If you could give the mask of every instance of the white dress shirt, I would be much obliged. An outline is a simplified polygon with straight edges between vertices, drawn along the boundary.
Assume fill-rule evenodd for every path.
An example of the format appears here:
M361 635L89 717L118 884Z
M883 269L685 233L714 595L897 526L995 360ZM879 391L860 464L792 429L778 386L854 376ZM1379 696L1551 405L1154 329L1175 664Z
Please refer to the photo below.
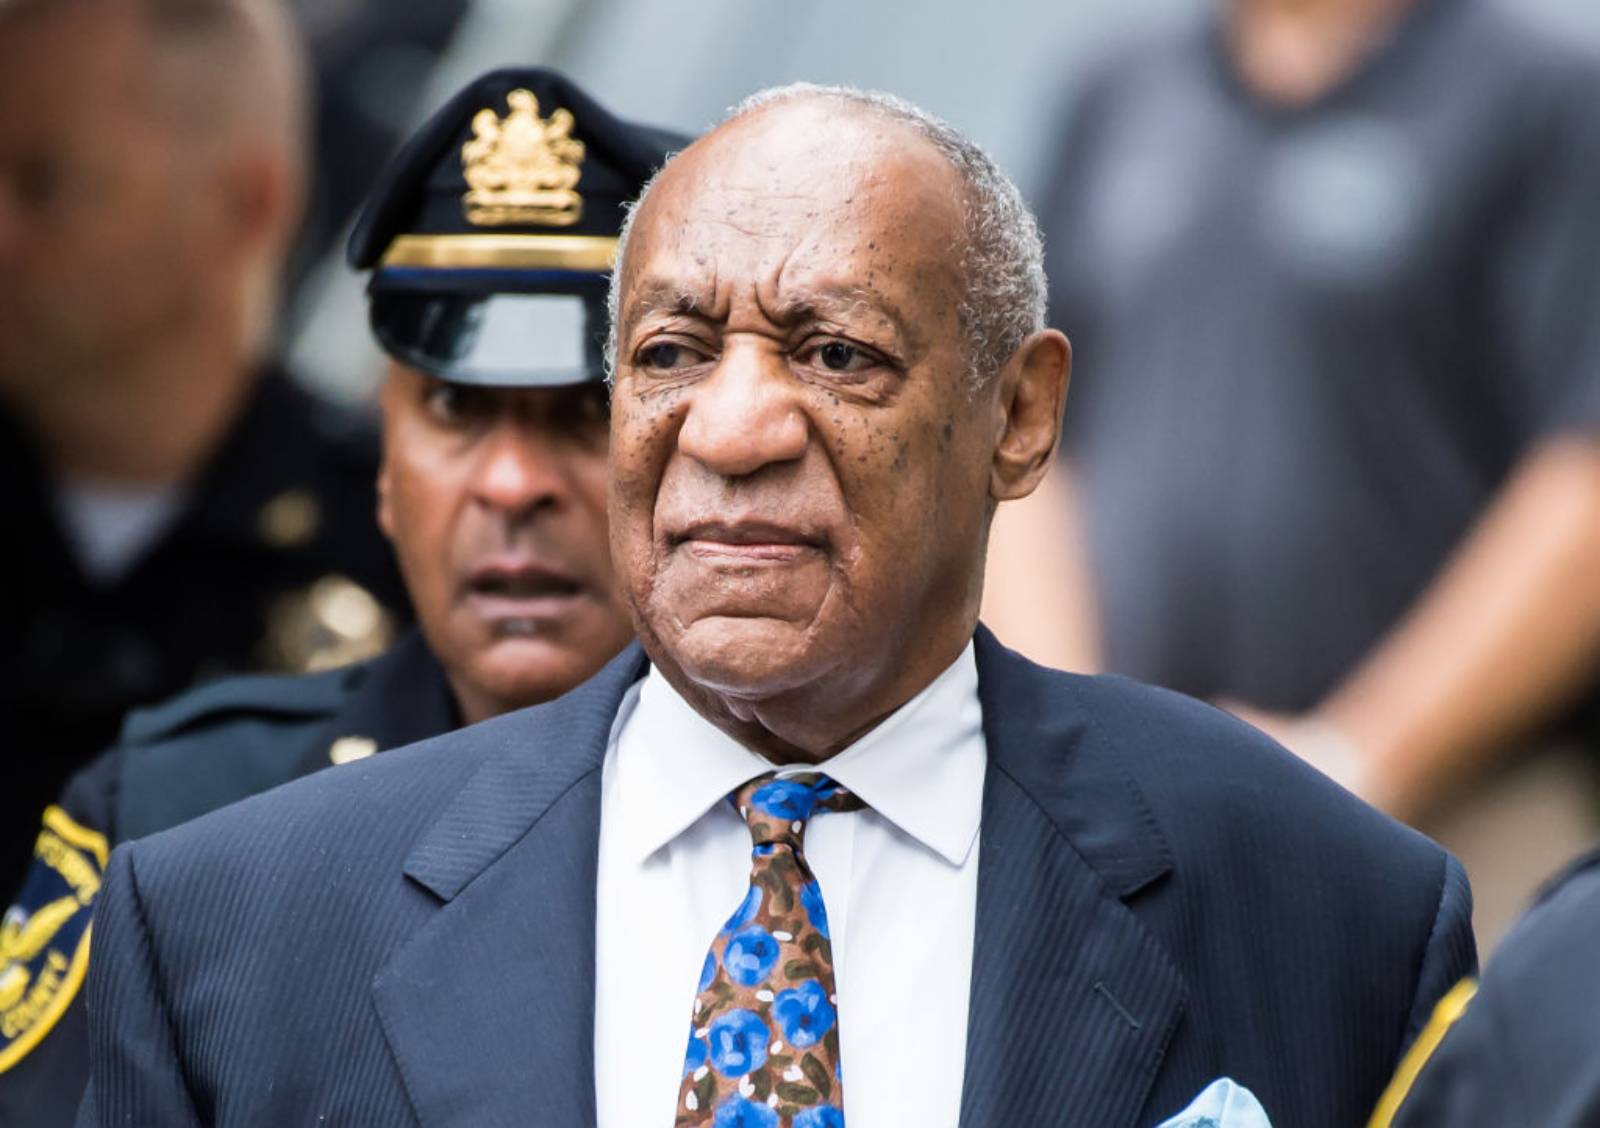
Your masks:
M974 926L981 798L987 762L973 648L970 643L959 659L908 704L821 767L869 805L862 811L819 813L808 825L803 849L823 893L834 951L846 1117L850 1128L954 1128L962 1090ZM746 825L724 797L773 766L701 718L654 669L623 699L604 764L598 883L595 1054L599 1128L667 1128L673 1123L699 975L711 941L748 891L752 844Z

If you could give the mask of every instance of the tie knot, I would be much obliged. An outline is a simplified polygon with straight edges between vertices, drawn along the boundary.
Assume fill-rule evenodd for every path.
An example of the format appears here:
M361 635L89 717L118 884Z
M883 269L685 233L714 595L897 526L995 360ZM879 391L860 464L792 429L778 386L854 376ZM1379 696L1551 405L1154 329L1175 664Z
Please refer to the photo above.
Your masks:
M747 783L735 792L734 802L750 829L754 846L758 847L782 843L799 852L807 822L816 812L860 809L864 805L860 799L825 774L810 772L779 777L774 774L763 775Z

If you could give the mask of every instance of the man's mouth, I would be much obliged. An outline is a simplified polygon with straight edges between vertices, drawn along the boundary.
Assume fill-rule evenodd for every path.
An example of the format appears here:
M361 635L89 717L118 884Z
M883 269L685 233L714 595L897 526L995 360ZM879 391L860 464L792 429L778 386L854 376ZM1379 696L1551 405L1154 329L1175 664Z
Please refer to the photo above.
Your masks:
M682 547L705 562L749 565L789 563L822 550L826 539L813 533L780 523L751 519L735 521L711 521L695 523L671 538L674 547Z
M587 585L571 574L539 563L501 560L482 565L471 573L464 587L466 599L482 617L492 620L533 619L549 619L565 614L576 599L585 594Z

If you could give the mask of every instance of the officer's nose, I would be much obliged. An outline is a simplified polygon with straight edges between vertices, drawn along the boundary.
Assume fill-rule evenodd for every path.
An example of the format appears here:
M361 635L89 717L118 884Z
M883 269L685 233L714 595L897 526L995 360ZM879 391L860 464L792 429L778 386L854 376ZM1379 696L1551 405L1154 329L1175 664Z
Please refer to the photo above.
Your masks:
M502 419L484 438L484 447L472 483L473 496L477 503L513 516L527 515L542 509L560 507L570 498L571 485L563 469L563 463L548 434L540 427L523 422Z
M730 478L748 476L768 465L801 459L809 441L809 423L794 394L795 388L784 357L766 341L729 345L716 369L694 387L678 440L679 449L717 474Z

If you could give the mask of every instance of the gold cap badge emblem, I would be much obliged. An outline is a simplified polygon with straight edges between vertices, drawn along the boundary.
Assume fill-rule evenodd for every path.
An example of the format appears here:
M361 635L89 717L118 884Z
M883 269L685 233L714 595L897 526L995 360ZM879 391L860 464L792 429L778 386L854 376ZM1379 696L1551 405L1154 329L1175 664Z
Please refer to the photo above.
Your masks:
M501 226L513 224L541 224L566 227L579 221L583 201L576 188L586 147L570 136L574 123L573 115L564 108L555 110L547 120L540 116L537 97L523 88L508 94L509 113L502 119L491 107L479 111L472 121L473 138L462 147L464 175L470 189L462 198L467 220L475 226Z

